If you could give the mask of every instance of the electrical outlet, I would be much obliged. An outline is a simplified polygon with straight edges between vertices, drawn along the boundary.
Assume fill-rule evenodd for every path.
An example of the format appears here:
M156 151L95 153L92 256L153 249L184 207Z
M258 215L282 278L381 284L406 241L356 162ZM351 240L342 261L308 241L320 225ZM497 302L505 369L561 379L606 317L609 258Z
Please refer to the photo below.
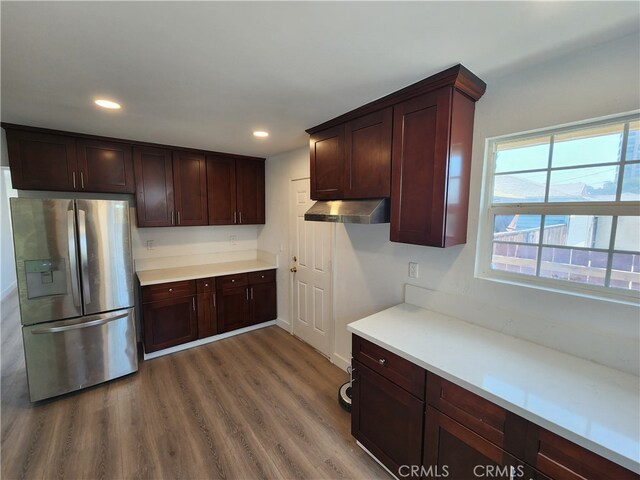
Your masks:
M419 263L409 262L409 277L417 279L419 274L418 270L419 265L417 264Z
M238 239L237 235L231 235L229 236L229 240L232 246L237 244L237 239Z
M154 249L154 240L147 240L146 244L147 250L151 251L152 250Z

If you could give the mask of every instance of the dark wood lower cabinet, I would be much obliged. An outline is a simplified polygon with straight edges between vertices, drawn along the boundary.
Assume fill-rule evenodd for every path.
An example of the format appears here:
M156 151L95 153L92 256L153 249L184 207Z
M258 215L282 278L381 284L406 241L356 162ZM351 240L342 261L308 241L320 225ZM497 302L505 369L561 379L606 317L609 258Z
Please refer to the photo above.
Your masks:
M174 298L143 304L144 336L144 346L147 353L167 348L197 339L198 334L197 329L196 300L195 295L184 297Z
M424 402L354 359L354 382L352 388L352 435L398 477L402 475L404 468L421 465Z
M528 480L640 480L640 476L485 399L430 372L426 371L426 388L423 380L407 363L415 369L420 367L353 334L352 435L398 478L445 478L449 480L492 479ZM423 401L415 395L422 395Z
M277 318L277 304L276 285L274 281L270 283L266 283L253 285L250 288L251 312L250 311L251 324L257 324Z
M466 480L478 478L486 478L512 480L525 477L525 468L523 462L520 462L500 448L432 407L427 405L425 420L424 441L424 462L423 477L428 479L445 477L451 480Z
M220 302L218 312L218 324L219 332L222 333L238 329L249 325L250 308L249 297L249 288L245 286L218 290L218 294Z

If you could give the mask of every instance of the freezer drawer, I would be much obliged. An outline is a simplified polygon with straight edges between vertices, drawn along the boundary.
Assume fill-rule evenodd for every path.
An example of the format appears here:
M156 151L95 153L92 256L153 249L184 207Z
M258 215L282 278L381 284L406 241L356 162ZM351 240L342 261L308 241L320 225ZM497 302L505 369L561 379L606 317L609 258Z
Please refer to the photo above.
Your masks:
M37 401L90 386L128 374L138 370L135 325L133 309L127 309L70 320L46 323L23 327L24 346L30 397L31 401Z

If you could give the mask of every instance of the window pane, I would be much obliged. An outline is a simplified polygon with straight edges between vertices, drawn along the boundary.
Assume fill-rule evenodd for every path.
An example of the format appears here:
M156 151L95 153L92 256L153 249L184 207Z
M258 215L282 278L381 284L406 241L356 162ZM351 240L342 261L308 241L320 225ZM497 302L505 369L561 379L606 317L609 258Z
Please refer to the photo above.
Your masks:
M544 201L547 171L529 173L501 175L496 175L494 179L493 203L540 203Z
M538 247L531 245L518 245L502 243L493 243L492 269L518 273L528 275L536 275L537 254Z
M636 160L640 160L640 121L630 122L629 131L627 144L626 155L626 161Z
M545 217L543 243L550 245L567 246L589 248L609 249L612 220L614 218L610 216L578 215L550 215Z
M624 123L608 125L582 130L575 131L555 136L552 158L552 167L559 167L616 162L620 160L624 128Z
M610 284L611 287L630 290L640 291L640 254L636 255L624 254L614 254L613 259Z
M548 168L550 136L545 136L536 138L502 143L498 145L496 153L495 169L496 173L539 169Z
M634 216L620 216L618 219L614 249L617 250L623 250L635 252L640 252L640 217Z
M622 182L622 188L621 201L640 201L640 163L633 163L631 164L627 164L624 169L624 174Z
M615 201L616 197L617 181L619 166L613 164L613 166L578 168L573 169L552 171L551 176L548 202Z
M538 243L539 239L541 215L517 215L495 215L494 222L494 240L509 242L532 243Z
M540 271L540 277L571 281L579 283L604 286L605 282L608 253L583 250L577 250L569 248L565 248L543 247Z

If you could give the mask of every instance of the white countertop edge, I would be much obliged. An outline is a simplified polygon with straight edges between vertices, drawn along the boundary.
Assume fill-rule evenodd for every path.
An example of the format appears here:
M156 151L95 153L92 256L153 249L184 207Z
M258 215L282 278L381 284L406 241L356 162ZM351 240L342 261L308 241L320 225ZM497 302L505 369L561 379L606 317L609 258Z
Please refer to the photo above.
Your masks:
M400 349L388 344L383 340L367 333L357 327L353 326L354 322L347 325L347 330L390 351L407 360L421 367L506 409L546 429L636 473L640 473L640 463L636 460L582 436L528 410L503 398L495 395L484 389L414 356ZM448 317L440 313L424 310L442 317ZM392 307L383 312L397 308ZM368 317L356 321L360 322ZM461 322L462 320L454 319Z
M147 286L165 283L205 278L258 271L276 269L277 265L260 260L242 260L239 261L180 267L169 268L153 270L145 270L136 272L141 286Z

